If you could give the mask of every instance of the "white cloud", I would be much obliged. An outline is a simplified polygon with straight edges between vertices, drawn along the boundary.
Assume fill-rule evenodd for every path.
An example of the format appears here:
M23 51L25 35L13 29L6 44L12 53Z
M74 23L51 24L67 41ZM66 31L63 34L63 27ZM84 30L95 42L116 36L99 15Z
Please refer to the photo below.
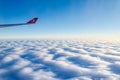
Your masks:
M32 73L33 69L32 71L32 68L28 67L23 68L20 72L22 74L28 74Z
M108 80L119 80L120 78L120 58L119 51L120 51L118 43L114 42L104 42L100 41L96 42L92 41L82 41L84 42L77 40L19 40L17 41L0 41L1 45L0 46L0 79L3 80L7 80L7 78L11 78L11 79L16 77L18 80L22 79L27 80L29 79L34 80L94 80L92 79L101 80L99 79ZM13 78L11 75L9 74L13 74Z

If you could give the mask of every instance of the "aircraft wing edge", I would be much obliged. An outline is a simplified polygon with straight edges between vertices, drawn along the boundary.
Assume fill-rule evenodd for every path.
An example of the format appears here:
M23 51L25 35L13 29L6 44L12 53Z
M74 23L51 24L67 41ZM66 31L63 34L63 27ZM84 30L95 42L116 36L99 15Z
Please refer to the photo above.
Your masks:
M0 25L0 28L8 27L17 26L23 25L34 24L37 22L38 18L33 18L33 19L27 22L28 23L24 23L12 24L4 24Z

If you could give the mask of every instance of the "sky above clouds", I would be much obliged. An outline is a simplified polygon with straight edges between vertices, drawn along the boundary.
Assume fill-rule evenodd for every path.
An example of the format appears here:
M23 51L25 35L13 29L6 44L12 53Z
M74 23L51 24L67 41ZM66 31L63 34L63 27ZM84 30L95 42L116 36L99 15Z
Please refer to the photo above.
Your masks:
M0 24L19 23L27 22L28 20L33 18L34 17L38 17L39 19L39 21L34 25L21 26L17 27L5 28L1 28L0 31L0 38L44 38L55 37L59 38L66 37L90 37L88 36L96 37L100 37L102 36L107 37L105 36L114 37L119 37L120 35L120 21L120 1L118 0L0 0Z

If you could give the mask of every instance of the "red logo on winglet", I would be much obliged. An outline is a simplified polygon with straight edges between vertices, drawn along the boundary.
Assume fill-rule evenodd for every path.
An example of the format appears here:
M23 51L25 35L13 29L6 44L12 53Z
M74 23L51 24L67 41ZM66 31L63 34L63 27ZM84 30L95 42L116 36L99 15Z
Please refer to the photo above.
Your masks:
M33 24L39 19L37 18L34 18L26 23L30 24Z

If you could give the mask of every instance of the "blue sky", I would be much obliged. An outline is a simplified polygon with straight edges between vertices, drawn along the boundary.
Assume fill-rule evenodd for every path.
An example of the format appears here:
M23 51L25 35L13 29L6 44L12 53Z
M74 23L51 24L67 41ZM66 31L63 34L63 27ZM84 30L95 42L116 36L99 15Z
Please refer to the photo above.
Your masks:
M31 25L6 28L1 28L0 31L0 38L47 38L52 37L56 38L69 37L84 37L89 36L93 37L98 36L98 37L105 36L114 36L119 37L120 35L120 1L118 0L0 0L0 24L19 23L26 22L34 17L38 17L40 19L39 20L35 25Z

